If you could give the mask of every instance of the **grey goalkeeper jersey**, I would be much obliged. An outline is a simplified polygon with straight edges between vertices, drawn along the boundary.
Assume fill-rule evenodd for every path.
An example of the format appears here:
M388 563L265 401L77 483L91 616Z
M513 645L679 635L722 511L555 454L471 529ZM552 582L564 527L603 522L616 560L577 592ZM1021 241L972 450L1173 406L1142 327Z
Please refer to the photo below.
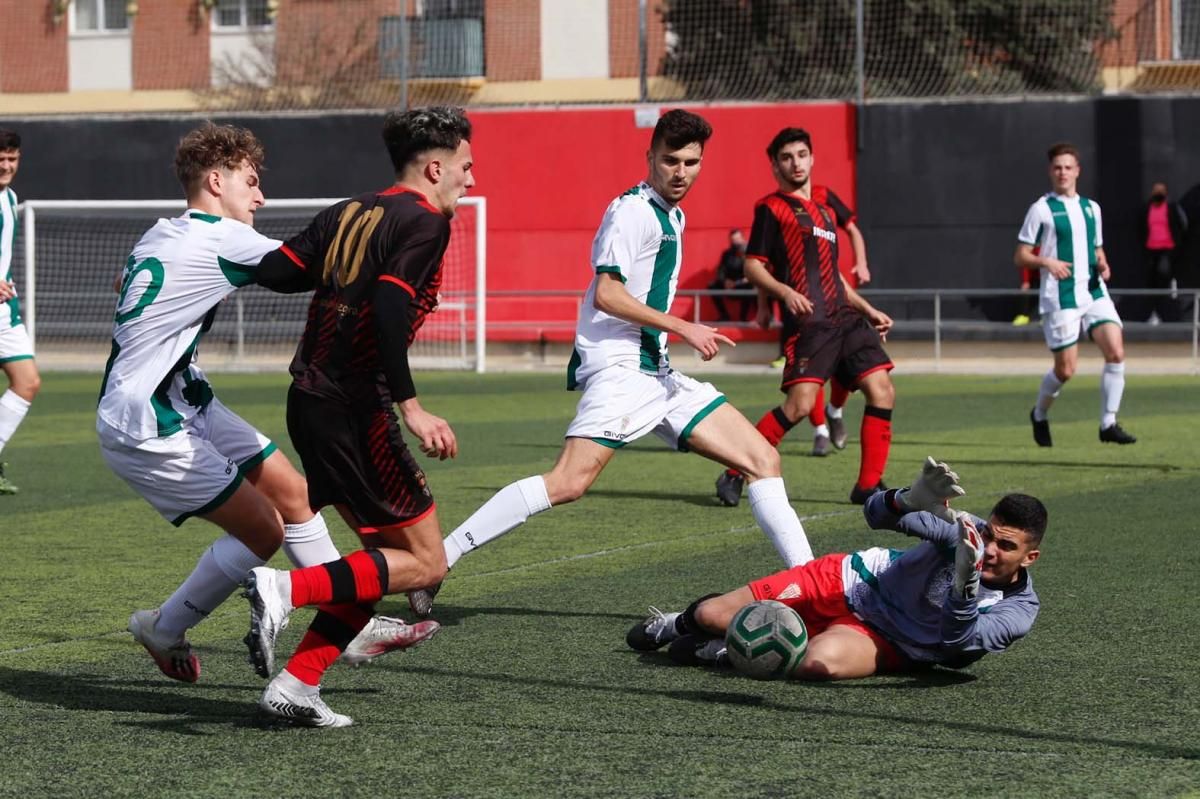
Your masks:
M874 494L863 507L866 520L872 529L888 529L924 539L922 543L904 551L884 569L873 575L864 567L859 575L863 581L854 586L847 600L854 612L914 661L957 667L966 666L990 652L1002 652L1030 631L1041 606L1027 571L1022 569L1016 583L1002 590L981 586L975 599L956 599L952 594L958 527L927 512L897 513L892 506L894 490ZM974 516L977 525L985 521Z

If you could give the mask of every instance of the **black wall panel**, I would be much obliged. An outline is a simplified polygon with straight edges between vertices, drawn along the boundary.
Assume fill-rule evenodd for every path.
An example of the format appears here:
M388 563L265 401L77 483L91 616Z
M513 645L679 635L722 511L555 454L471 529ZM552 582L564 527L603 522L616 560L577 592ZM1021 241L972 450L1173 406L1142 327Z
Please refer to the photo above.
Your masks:
M0 120L21 132L23 159L17 189L21 196L42 199L66 198L109 199L169 199L181 194L171 166L178 139L203 120L195 117L155 118L81 118ZM273 197L332 197L349 195L373 186L388 186L394 176L380 137L383 114L355 114L259 116L251 118L214 118L252 128L266 147L266 170L263 177L268 200Z
M868 106L864 115L863 147L858 163L860 224L867 238L869 259L877 288L952 286L962 287L1015 288L1019 277L1011 261L1018 231L1029 204L1049 188L1045 150L1056 141L1071 141L1080 148L1082 160L1080 191L1102 204L1105 242L1114 275L1113 286L1142 286L1136 218L1154 180L1167 180L1176 199L1200 180L1200 98L1104 98L1100 99L979 103L882 104Z
M858 168L858 221L865 232L875 288L952 287L1016 288L1019 276L1011 261L1016 235L1028 205L1048 188L1045 151L1054 141L1074 141L1082 154L1081 192L1101 202L1105 237L1116 286L1141 286L1135 219L1152 181L1167 180L1175 198L1200 182L1200 98L1123 98L997 102L872 104L864 112ZM18 186L21 196L36 198L146 199L175 197L179 191L170 167L177 138L198 123L199 117L63 118L0 120L21 131L25 156ZM391 169L379 139L382 114L360 113L268 115L217 119L251 126L267 146L266 190L268 198L342 196L391 182ZM1200 261L1200 232L1191 243Z

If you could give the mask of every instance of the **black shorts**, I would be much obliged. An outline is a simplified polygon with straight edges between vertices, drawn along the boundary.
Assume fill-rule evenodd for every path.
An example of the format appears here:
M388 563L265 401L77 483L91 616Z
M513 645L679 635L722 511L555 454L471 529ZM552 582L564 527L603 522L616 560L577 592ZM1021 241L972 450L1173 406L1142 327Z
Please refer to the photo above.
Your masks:
M310 506L315 510L331 505L346 506L359 523L361 533L378 528L413 524L428 514L435 505L425 476L403 440L397 419L389 408L357 408L298 390L294 385L288 390L287 423L290 437L300 457L307 480Z
M861 314L843 315L831 322L826 320L806 322L789 331L784 343L785 365L780 389L786 392L792 384L803 382L825 383L832 376L848 389L856 389L862 376L881 369L893 369L893 364L883 347L878 333Z

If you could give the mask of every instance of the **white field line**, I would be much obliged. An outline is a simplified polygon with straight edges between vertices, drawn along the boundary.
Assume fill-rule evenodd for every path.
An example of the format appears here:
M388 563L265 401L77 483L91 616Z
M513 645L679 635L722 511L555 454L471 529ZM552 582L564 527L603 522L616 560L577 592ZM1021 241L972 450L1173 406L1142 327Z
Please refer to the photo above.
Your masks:
M616 555L638 550L653 549L676 544L682 541L697 541L735 533L758 532L756 524L707 531L665 539L641 542L589 552L552 558L497 570L456 577L456 581L477 580L497 576L523 572L554 565ZM100 640L129 635L127 631L123 629L85 636L79 636L7 649L0 649L0 657L37 651L89 641ZM862 513L859 508L812 514L800 517L803 522ZM222 618L233 613L245 613L245 606L238 606L236 611L226 602L210 614L209 619Z

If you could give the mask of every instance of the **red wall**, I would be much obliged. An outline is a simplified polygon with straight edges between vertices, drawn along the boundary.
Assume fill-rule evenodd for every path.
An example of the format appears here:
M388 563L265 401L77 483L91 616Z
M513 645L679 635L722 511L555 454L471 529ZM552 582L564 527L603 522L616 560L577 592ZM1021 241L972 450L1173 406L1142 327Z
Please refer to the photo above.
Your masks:
M589 262L591 240L608 202L647 175L645 155L652 129L635 127L633 107L598 109L495 111L475 110L470 113L475 129L472 142L477 183L473 193L488 197L488 291L555 289L582 291L592 277ZM713 125L714 133L706 148L701 176L682 205L687 218L680 288L705 288L726 242L730 227L740 226L748 233L755 201L775 188L764 149L779 128L799 125L813 134L815 182L830 186L853 208L856 203L854 109L846 104L778 104L694 108ZM574 300L514 301L490 299L489 321L528 319L575 319ZM677 300L672 312L690 314L691 301ZM841 248L843 260L852 258L844 233Z

